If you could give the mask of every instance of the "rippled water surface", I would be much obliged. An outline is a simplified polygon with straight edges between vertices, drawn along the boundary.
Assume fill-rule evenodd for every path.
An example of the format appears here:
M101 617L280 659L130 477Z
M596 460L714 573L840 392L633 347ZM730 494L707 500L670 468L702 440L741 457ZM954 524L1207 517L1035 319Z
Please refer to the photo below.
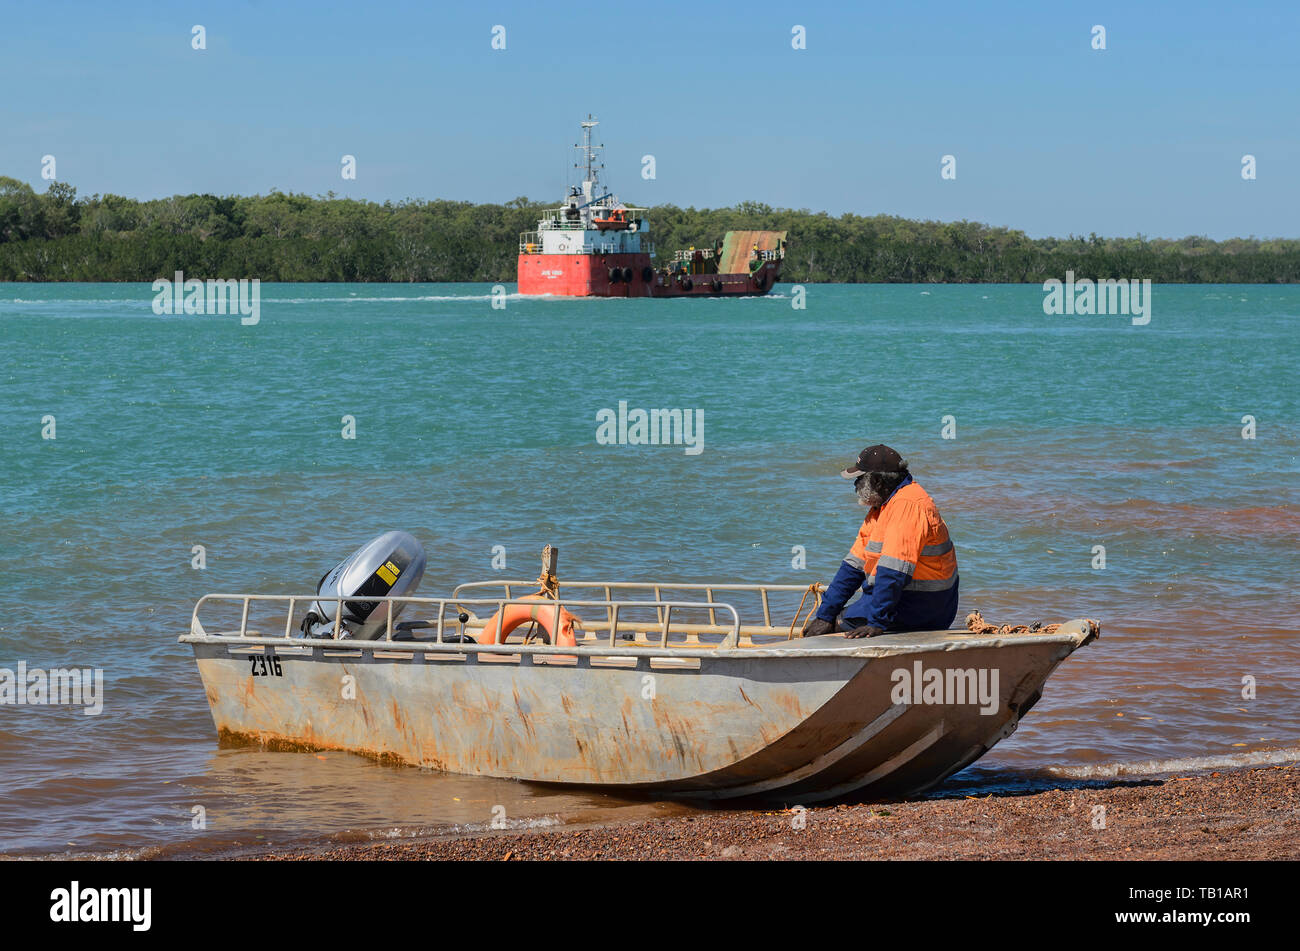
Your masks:
M0 853L186 850L327 836L397 835L488 822L497 803L516 825L593 820L689 808L387 766L354 756L219 748L190 650L176 642L199 595L216 590L300 592L368 537L395 527L415 533L431 555L421 593L442 594L461 581L492 578L492 546L505 546L510 574L533 578L542 544L561 548L561 577L807 582L833 574L863 515L836 471L868 442L899 447L943 512L958 546L963 606L1000 622L1100 617L1104 636L1064 663L1016 734L951 783L951 790L1054 779L1087 779L1300 757L1300 659L1296 573L1300 520L1296 369L1300 287L1156 286L1149 326L1120 317L1045 317L1038 286L810 286L805 310L792 309L788 285L767 299L668 301L509 299L493 310L488 285L263 285L260 324L242 327L237 317L155 317L148 285L0 285L0 668L102 667L106 679L103 715L88 718L75 708L0 706ZM596 412L628 405L703 410L705 448L597 445ZM356 440L340 438L344 415L356 417ZM193 545L205 546L207 569L191 568ZM792 568L793 546L807 549L807 569ZM44 416L55 417L56 439L41 439ZM1242 439L1243 416L1255 418L1256 439ZM1105 546L1106 569L1093 569L1095 545ZM940 436L949 415L957 438Z

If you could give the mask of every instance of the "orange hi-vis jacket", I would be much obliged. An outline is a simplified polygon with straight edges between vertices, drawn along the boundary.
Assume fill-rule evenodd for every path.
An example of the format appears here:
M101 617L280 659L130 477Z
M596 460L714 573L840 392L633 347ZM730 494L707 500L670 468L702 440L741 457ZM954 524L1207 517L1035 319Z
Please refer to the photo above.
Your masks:
M828 589L817 616L834 622L843 610L842 627L872 625L888 630L946 629L955 617L958 587L957 559L946 525L931 497L909 477L882 505L869 511L850 551ZM844 609L856 588L861 587L864 596Z

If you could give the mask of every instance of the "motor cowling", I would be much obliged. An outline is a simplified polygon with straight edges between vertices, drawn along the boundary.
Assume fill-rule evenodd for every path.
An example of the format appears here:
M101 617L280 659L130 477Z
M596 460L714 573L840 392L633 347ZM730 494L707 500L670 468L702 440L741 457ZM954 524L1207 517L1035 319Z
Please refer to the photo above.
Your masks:
M312 603L300 629L304 637L334 638L335 621L341 606L338 637L373 641L383 635L387 628L390 607L395 620L405 605L367 599L391 596L399 597L413 594L422 578L426 565L426 553L420 542L407 532L391 531L374 538L321 577L316 593L323 598Z

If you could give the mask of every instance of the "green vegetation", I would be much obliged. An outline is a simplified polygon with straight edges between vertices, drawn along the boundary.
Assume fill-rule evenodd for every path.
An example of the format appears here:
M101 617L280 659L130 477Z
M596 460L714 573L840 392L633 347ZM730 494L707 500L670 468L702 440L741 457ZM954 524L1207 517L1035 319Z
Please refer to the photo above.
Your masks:
M499 205L446 201L382 203L278 193L251 197L180 196L141 202L113 195L78 198L74 187L54 182L43 196L17 180L0 176L0 281L151 281L180 271L205 278L259 278L265 281L506 282L515 280L519 232L534 229L544 206L521 198ZM1149 278L1156 282L1288 283L1300 281L1300 240L1099 238L1029 239L1023 232L968 222L921 222L886 216L828 215L745 202L733 208L697 210L666 205L650 209L652 232L662 262L677 248L710 246L728 229L757 228L790 232L784 282L1041 282L1073 270L1077 278Z

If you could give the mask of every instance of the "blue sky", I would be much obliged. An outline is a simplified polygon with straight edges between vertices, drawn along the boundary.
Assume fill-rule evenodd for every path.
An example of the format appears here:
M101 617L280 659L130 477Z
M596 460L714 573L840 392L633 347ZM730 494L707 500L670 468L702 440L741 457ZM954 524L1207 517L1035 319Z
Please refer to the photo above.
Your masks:
M950 220L969 219L1020 228L1033 235L1300 236L1300 3L772 3L308 3L302 2L10 3L0 13L0 172L43 189L41 157L55 155L58 176L84 194L110 192L141 198L183 193L335 192L367 199L442 198L501 202L517 196L556 199L566 179L580 119L594 112L607 150L607 179L625 201L716 207L750 199L792 208ZM206 26L207 50L191 49L192 25ZM1257 157L1258 179L1242 181L1244 154ZM357 158L356 181L339 176L345 153ZM940 179L944 154L956 156L957 179ZM1106 26L1106 51L1089 46L1095 24ZM506 27L506 50L491 49L492 26ZM656 158L656 180L639 176L645 153ZM791 29L806 27L807 49L791 49Z

